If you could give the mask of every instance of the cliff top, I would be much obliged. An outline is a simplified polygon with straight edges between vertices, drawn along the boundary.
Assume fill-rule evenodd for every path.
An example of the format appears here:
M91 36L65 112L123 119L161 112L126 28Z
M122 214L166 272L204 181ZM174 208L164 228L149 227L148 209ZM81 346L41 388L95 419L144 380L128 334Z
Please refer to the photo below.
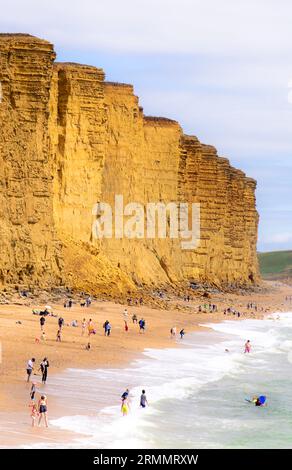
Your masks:
M86 64L77 63L73 62L54 62L53 66L59 69L65 68L68 69L85 69L93 71L96 71L104 73L103 69L102 68L98 68L94 66Z
M53 45L48 41L29 34L23 33L0 33L0 41L10 42L17 42L19 41L31 44L36 44L34 43L40 44Z
M149 116L144 116L144 121L151 124L156 123L160 125L175 125L179 126L179 123L176 121L165 117Z

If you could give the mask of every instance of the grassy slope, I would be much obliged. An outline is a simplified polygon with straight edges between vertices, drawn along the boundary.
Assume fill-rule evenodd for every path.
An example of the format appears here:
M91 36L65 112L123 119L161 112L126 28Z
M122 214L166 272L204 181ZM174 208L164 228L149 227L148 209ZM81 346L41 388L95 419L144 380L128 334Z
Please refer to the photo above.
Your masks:
M276 252L258 253L260 268L261 273L264 278L271 278L278 279L288 277L292 277L292 251L280 251Z

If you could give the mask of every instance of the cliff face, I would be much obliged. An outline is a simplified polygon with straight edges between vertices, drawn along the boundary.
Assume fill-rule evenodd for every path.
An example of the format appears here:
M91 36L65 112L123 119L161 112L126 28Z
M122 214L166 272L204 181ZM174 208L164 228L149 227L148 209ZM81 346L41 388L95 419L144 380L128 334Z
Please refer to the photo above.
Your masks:
M218 157L215 149L200 143L196 137L185 136L177 122L161 118L145 117L131 85L105 82L103 70L94 67L76 64L54 63L55 54L50 43L25 35L0 35L0 79L3 97L0 106L0 244L0 284L37 284L47 286L64 283L83 290L100 291L134 289L136 284L157 285L192 280L217 284L254 284L258 279L256 249L258 217L255 207L255 183L242 172L231 167L227 159ZM200 245L194 250L181 250L181 239L111 238L99 240L92 237L92 225L96 218L91 211L97 202L107 202L114 206L115 195L123 195L124 205L130 202L140 203L145 208L149 202L180 203L201 203L201 222Z
M55 57L52 45L45 41L23 35L0 35L0 80L2 87L2 100L0 104L0 268L0 284L19 283L29 284L37 279L44 286L51 281L58 282L62 265L60 245L56 237L53 218L53 177L52 166L49 155L48 110L49 93L52 73L52 63Z

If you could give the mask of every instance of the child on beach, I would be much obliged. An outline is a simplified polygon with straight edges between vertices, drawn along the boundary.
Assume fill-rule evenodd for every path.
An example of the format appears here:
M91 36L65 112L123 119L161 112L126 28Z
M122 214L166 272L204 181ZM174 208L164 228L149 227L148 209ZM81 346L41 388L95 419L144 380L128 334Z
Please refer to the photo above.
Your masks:
M30 397L32 401L34 401L36 390L36 383L34 382L33 381L30 392Z
M56 342L57 340L57 342L61 342L61 330L60 328L57 332Z
M36 426L35 425L35 421L36 419L39 415L37 407L35 403L33 403L28 406L31 407L31 413L32 427Z

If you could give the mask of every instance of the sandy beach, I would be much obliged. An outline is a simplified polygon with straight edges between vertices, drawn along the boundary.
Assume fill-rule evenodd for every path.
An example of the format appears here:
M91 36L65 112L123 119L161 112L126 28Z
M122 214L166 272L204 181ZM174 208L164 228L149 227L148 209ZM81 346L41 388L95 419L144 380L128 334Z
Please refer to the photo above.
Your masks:
M218 293L206 298L194 297L190 302L168 295L169 309L164 311L146 306L132 306L117 304L113 302L95 300L90 307L83 307L76 301L71 309L65 308L63 304L51 304L53 314L64 317L65 323L62 333L62 343L55 342L58 328L56 317L47 316L45 326L46 340L37 342L40 337L39 316L32 314L32 308L43 308L44 305L31 305L27 300L20 300L18 305L0 305L0 334L2 347L0 408L1 424L0 430L2 447L26 445L34 441L36 435L45 441L58 443L62 434L62 441L71 435L51 428L31 429L28 404L30 385L26 383L26 362L32 357L36 358L35 374L31 379L37 383L38 392L42 392L46 386L42 386L40 372L37 370L42 359L46 356L50 362L48 383L52 374L61 374L66 368L79 368L86 369L95 368L122 367L129 363L147 348L160 348L179 347L180 340L170 339L170 329L175 326L178 332L184 327L186 334L200 329L201 323L222 321L228 319L260 318L270 312L291 310L291 304L285 300L287 295L291 295L291 287L278 283L264 283L262 290L255 293L237 294ZM88 341L87 329L83 337L81 333L81 322L84 317L87 321L91 318L97 333L90 338L91 350L87 351L85 347ZM55 398L49 402L49 419L61 416L65 410L61 408ZM133 313L146 321L146 334L139 334L139 327L131 321ZM218 306L218 313L198 313L198 306L210 303ZM112 326L111 336L106 338L102 325L108 319ZM224 315L224 309L231 307L241 312L241 317L230 315ZM124 311L127 307L129 331L124 330ZM246 307L249 302L257 304L257 311ZM78 327L69 326L73 320L78 320ZM70 403L67 411L70 413Z

